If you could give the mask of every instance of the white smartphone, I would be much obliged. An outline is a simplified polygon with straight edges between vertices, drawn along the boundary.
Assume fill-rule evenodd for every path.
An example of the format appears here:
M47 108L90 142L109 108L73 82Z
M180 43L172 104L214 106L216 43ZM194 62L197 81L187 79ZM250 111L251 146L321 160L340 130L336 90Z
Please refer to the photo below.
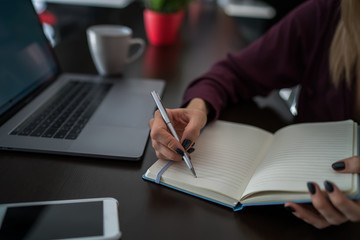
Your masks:
M118 208L118 203L116 199L110 198L97 198L93 199L66 200L58 201L32 202L25 203L0 204L0 239L23 239L30 240L34 239L38 240L45 239L64 239L85 240L119 239L121 235L119 223Z

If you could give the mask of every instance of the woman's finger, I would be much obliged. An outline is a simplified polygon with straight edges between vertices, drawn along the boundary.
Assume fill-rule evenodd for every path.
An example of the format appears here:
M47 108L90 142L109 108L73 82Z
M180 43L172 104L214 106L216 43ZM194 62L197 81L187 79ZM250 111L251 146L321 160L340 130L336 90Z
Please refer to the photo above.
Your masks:
M340 191L336 185L328 181L325 181L324 185L328 193L329 198L331 202L346 218L347 219L354 222L360 221L360 202L351 200L343 193Z
M330 225L339 225L347 221L347 218L339 211L335 208L323 193L320 188L316 183L309 182L308 184L308 188L311 195L311 197L312 203L314 207Z
M332 168L336 171L342 173L360 173L360 156L352 156L354 157L347 158L336 162L332 164Z
M169 160L180 161L182 158L183 152L181 149L177 149L173 150L167 146L157 141L152 141L152 145L156 153L156 154L159 159Z
M289 209L292 213L292 214L306 222L314 226L319 229L322 229L327 227L331 225L326 221L324 217L317 212L311 205L302 204L298 204L293 202L288 202L286 203L285 204L285 208Z

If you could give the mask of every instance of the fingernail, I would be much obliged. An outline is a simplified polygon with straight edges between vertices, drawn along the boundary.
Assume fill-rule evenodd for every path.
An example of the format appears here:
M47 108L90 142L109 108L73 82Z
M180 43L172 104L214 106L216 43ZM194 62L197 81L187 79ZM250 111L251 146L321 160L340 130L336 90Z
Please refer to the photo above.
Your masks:
M334 189L332 183L328 181L326 181L325 180L324 185L326 189L329 193L332 193Z
M182 146L183 146L185 150L189 148L192 141L188 139L186 139L182 142Z
M343 162L336 162L332 164L332 167L333 169L339 171L337 170L341 170L345 169L345 163Z
M195 143L194 141L193 144L192 143L191 147L194 147Z
M312 195L315 194L316 190L316 189L314 184L310 182L308 182L307 185L309 191Z
M292 213L295 212L295 209L289 206L286 206L285 209L290 212Z
M186 151L191 154L191 153L195 151L195 149L193 148L191 148Z
M181 149L177 148L176 147L175 152L181 156L185 155L184 154L184 153Z

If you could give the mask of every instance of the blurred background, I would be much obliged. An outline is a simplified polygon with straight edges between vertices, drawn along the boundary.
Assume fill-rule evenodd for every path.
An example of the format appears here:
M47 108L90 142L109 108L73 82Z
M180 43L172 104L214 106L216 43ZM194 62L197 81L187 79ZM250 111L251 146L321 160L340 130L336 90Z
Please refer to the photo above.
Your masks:
M105 13L110 8L116 9L120 12L119 17L126 16L126 9L131 8L130 4L143 4L143 0L32 0L33 3L43 22L45 32L50 41L54 45L62 39L71 36L71 33L78 28L89 24L89 16L100 16ZM293 0L289 1L273 0L266 0L262 1L256 0L195 0L192 2L206 2L218 4L223 8L226 14L237 19L240 28L244 31L248 32L248 40L252 41L287 14L287 13L306 0Z
M228 53L239 51L261 36L265 32L304 0L293 0L289 1L271 0L193 0L187 8L180 36L176 43L167 47L159 47L153 46L149 43L144 55L138 62L130 65L125 71L125 75L138 77L161 78L168 82L175 82L180 85L178 99L181 99L182 94L190 80L195 78L209 69L213 63L223 57ZM139 37L147 40L142 12L145 7L144 0L32 0L42 22L45 34L53 46L63 68L66 72L91 73L97 73L91 60L86 42L86 28L95 24L116 24L125 25L133 29L134 37ZM260 109L265 109L269 108L275 111L281 120L286 123L290 123L297 114L297 94L300 90L296 87L291 89L283 89L274 92L269 98L257 97L254 100ZM169 107L176 107L180 104L179 100L167 103ZM187 61L196 61L200 63L195 66L186 64ZM213 45L219 46L214 50ZM72 59L65 61L61 59Z

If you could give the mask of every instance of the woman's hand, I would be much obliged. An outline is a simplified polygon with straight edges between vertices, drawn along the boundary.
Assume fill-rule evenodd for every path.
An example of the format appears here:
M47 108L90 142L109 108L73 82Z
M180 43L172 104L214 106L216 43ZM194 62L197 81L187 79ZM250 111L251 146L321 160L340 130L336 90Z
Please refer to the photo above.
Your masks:
M326 190L326 194L322 193L319 187L316 183L308 182L308 188L311 195L312 205L298 204L291 202L287 202L284 206L291 211L294 215L317 228L322 229L332 225L339 225L348 221L356 222L360 221L360 199L354 200L349 199L340 191L336 185L326 180L324 184ZM333 169L340 173L360 173L360 156L355 156L337 162L332 165Z
M160 112L157 110L154 115L154 118L150 119L149 124L151 131L150 136L152 141L152 145L155 150L156 154L159 159L173 160L177 161L181 160L185 150L189 153L195 150L192 147L195 141L200 134L200 130L204 127L207 121L207 117L208 109L205 101L196 97L190 102L186 108L178 109L167 109L170 120L177 133L181 143L180 143L173 137L161 116Z

